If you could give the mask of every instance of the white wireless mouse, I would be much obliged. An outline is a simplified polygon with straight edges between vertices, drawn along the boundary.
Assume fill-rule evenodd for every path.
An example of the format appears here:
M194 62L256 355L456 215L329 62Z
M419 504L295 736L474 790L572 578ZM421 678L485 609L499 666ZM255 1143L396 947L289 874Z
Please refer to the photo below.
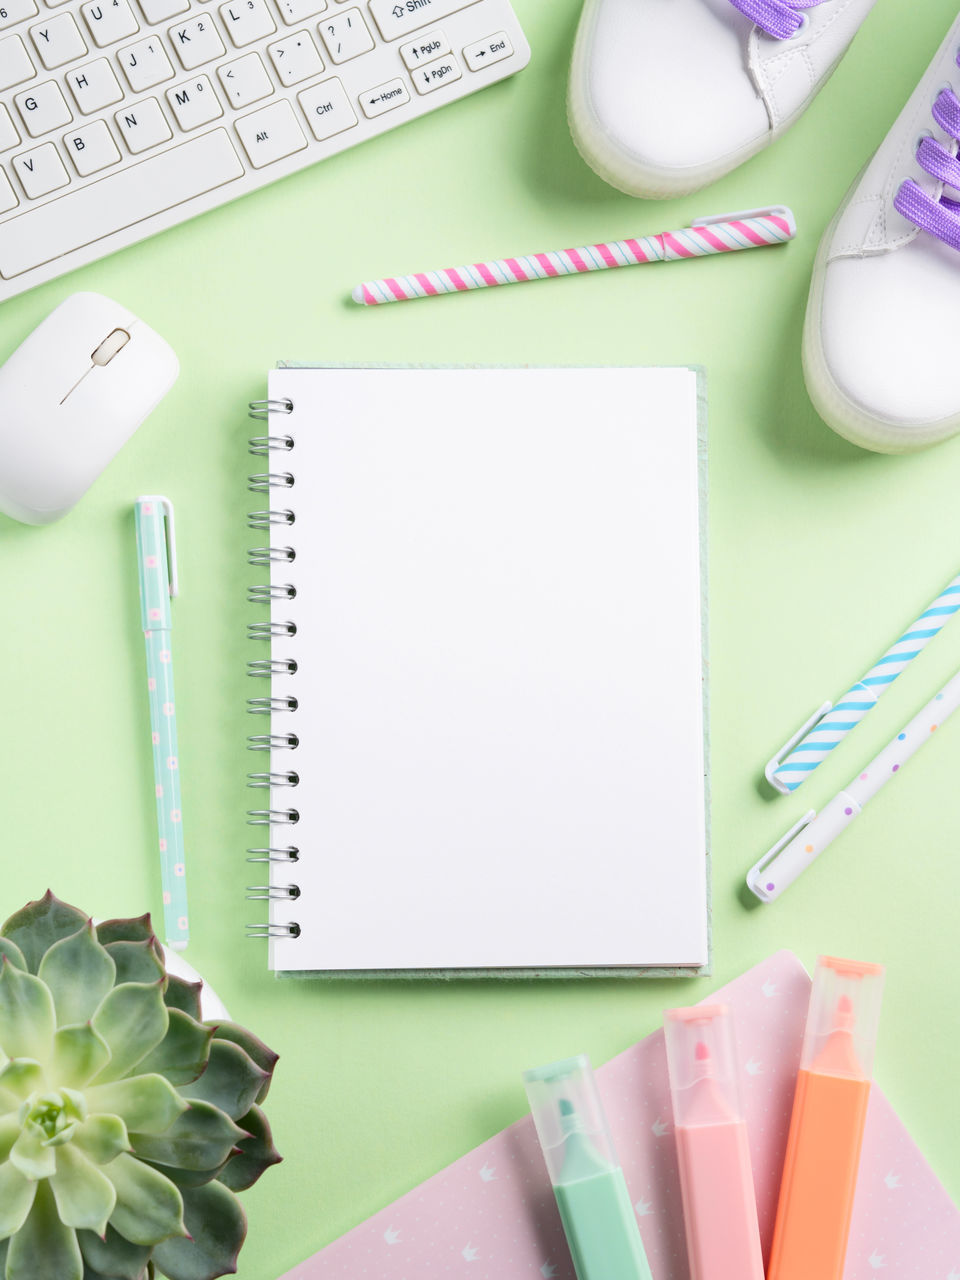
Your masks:
M121 304L94 293L77 293L67 298L27 338L0 369L0 511L29 525L50 523L68 512L170 389L179 374L178 359L168 343Z

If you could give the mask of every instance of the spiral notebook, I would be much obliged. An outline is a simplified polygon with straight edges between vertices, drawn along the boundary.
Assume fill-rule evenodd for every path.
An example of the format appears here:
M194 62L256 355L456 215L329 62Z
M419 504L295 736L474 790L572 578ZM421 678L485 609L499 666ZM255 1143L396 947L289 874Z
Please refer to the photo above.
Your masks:
M269 902L269 917L251 931L270 938L270 965L285 973L571 975L701 970L709 960L702 594L703 437L699 373L687 368L290 368L271 373L268 401L251 408L268 426L250 447L267 460L249 487L269 498L248 522L270 535L249 559L270 572L249 593L265 613L249 629L265 650L248 667L265 684L248 705L264 722L248 743L265 761L248 779L268 799L247 816L265 837L248 855L270 869L269 882L250 891Z

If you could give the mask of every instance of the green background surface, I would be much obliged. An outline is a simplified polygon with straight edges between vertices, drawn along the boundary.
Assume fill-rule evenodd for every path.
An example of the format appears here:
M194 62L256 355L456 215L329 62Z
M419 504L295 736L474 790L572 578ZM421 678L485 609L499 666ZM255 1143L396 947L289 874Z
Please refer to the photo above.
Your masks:
M282 1054L269 1109L286 1160L245 1197L252 1230L239 1267L243 1280L269 1280L525 1112L520 1069L583 1050L598 1064L657 1027L664 1006L695 1001L782 946L811 966L820 951L884 961L889 967L876 1075L955 1199L960 1193L956 1084L960 1037L956 972L960 716L878 797L851 831L776 906L747 908L740 893L745 871L808 807L823 804L960 665L960 623L955 622L909 670L850 742L793 798L772 798L758 782L764 760L821 700L841 694L960 569L956 507L960 439L920 455L893 459L859 451L834 435L816 418L803 388L798 345L817 240L848 186L896 116L957 12L956 0L880 0L839 69L799 124L773 148L703 194L666 204L633 201L602 184L576 155L565 125L564 96L578 0L515 0L534 52L530 67L514 79L14 301L0 308L0 358L70 292L91 288L123 301L173 343L183 366L178 385L71 516L44 530L0 520L4 915L48 887L100 917L157 908L159 888L142 636L139 631L132 502L140 492L165 492L176 502L182 583L174 640L194 943L187 954L232 1009ZM264 394L266 369L277 360L697 364L708 370L711 448L710 541L712 663L714 975L699 980L498 985L280 983L267 974L265 945L243 939L260 907L245 903L247 772L247 587L246 401ZM674 228L701 214L789 202L801 235L786 248L491 291L369 311L348 302L351 285L376 275ZM617 885L598 885L583 909L600 912Z

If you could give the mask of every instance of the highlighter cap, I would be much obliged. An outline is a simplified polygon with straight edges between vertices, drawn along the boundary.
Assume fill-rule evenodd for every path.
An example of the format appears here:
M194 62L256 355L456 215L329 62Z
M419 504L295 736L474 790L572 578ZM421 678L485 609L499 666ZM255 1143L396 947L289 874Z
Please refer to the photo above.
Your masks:
M700 1005L687 1008L672 1009L665 1012L664 1031L675 1124L685 1129L742 1120L742 1107L738 1082L737 1059L732 1015L727 1005Z
M524 1072L523 1077L536 1129L552 1183L555 1187L565 1185L582 1164L580 1156L586 1145L596 1169L620 1167L588 1057L583 1054Z
M820 956L815 971L801 1057L801 1068L824 1074L862 1080L872 1080L874 1059L885 971L883 965Z

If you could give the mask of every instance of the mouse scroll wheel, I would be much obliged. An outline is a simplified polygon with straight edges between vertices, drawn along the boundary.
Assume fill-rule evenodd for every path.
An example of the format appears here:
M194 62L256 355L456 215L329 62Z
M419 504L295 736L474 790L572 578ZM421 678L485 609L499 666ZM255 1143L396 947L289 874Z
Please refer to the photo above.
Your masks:
M112 331L93 352L91 358L94 365L103 366L108 364L130 340L130 334L126 330L118 328Z

